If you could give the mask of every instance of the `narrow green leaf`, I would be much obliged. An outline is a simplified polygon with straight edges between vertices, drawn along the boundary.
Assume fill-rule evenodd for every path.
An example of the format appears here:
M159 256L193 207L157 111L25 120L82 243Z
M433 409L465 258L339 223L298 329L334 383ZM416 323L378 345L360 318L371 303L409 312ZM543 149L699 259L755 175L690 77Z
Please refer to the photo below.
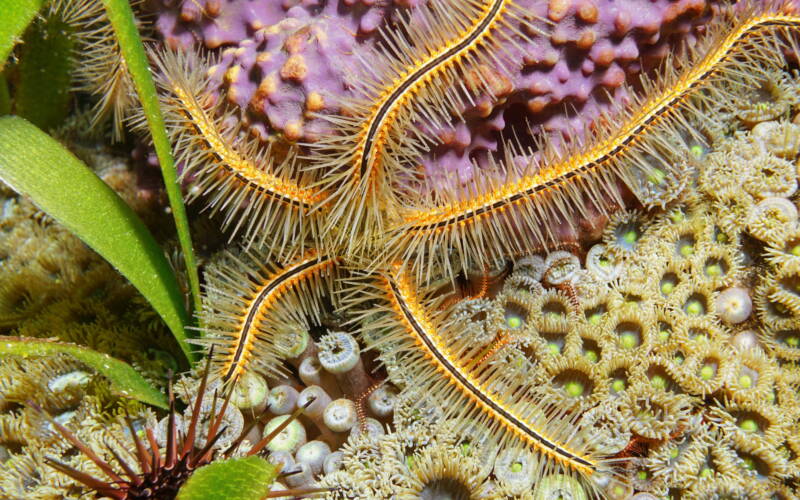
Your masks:
M102 0L115 31L122 54L130 72L146 117L160 165L184 258L191 290L194 308L200 307L200 289L197 268L190 235L188 220L182 198L170 145L148 61L136 26L135 19L128 0Z
M3 0L0 10L0 70L2 70L11 51L40 8L44 0Z
M186 342L185 328L188 320L179 286L165 255L143 223L126 203L85 165L56 141L22 118L14 116L0 117L0 178L17 191L31 198L37 206L60 222L106 259L127 278L153 306L166 323L189 359L192 354Z
M48 340L17 337L0 337L0 356L9 355L25 357L34 356L50 356L61 353L69 355L100 373L110 381L112 390L115 394L123 397L136 399L142 402L162 408L169 408L165 395L153 387L137 372L129 365L122 361L99 352L78 345Z
M263 458L256 456L215 462L197 469L194 473L179 491L177 500L261 500L268 494L278 472L276 467Z

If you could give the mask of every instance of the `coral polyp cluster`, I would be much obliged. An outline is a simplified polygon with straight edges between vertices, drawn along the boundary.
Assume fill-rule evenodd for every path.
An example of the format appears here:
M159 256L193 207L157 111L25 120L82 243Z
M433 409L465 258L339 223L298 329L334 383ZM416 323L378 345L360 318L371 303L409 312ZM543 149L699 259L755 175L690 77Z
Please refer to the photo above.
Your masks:
M422 312L409 296L399 293L413 315L445 314L442 320L419 319L394 327L379 317L394 314L392 308L364 312L364 340L375 345L390 380L402 390L394 421L396 431L376 443L375 454L405 446L404 459L391 462L383 477L399 477L404 487L421 492L420 476L427 487L466 492L464 498L484 498L475 492L502 497L534 493L553 481L562 481L571 499L596 495L618 499L645 492L660 498L716 498L727 494L740 498L789 498L796 486L798 453L793 430L798 420L797 401L798 264L796 211L762 211L758 206L766 202L794 207L792 197L797 189L796 150L787 155L784 144L793 142L800 129L786 118L776 121L763 121L728 136L716 136L711 147L703 150L697 183L662 212L620 211L611 217L600 240L576 253L560 251L518 259L508 268L473 273L478 298L456 287L449 295L434 287L434 298ZM443 383L451 369L476 378L494 373L482 386L491 400L488 413L509 407L502 394L504 384L536 386L543 392L527 408L550 402L549 421L528 420L539 432L556 432L562 423L553 415L572 415L571 433L597 432L603 453L616 461L616 474L589 486L570 477L538 473L543 457L497 445L510 440L497 437L500 414L484 421L471 407L479 400L458 400L447 393L464 390L455 383ZM413 337L414 321L418 321L447 348L459 353L452 366L428 370L423 344L405 345L403 337ZM384 483L376 478L367 483L355 463L344 457L345 469L324 480L349 487L350 497L379 495ZM483 453L482 445L450 448L449 431L492 443L492 453ZM408 423L402 400L419 398L420 390L428 396L416 417L423 422ZM456 474L447 460L460 460L464 470L473 470L470 481ZM504 453L517 453L515 473L508 473ZM512 396L517 405L527 395L516 389ZM736 178L718 174L721 167L737 172ZM366 443L350 443L366 453ZM427 469L436 462L436 475ZM437 302L445 309L435 314Z

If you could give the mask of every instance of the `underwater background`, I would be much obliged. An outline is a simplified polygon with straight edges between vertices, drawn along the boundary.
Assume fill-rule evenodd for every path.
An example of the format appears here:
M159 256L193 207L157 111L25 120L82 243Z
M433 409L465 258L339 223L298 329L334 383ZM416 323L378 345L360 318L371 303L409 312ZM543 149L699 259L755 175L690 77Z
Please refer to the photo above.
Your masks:
M798 186L800 139L800 4L795 1L630 0L9 0L0 28L0 112L0 499L112 498L561 499L791 499L800 496L800 253Z

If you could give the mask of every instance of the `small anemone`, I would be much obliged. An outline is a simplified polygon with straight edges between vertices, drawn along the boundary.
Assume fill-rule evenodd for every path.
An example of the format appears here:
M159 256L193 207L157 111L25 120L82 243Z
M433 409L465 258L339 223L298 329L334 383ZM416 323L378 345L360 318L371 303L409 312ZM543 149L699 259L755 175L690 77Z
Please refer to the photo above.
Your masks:
M682 224L686 222L687 220L696 216L695 211L697 210L696 199L692 199L690 200L685 200L668 208L665 212L657 217L657 221L653 229L655 236L659 233L662 227L667 227L671 225Z
M790 309L784 304L771 298L775 290L774 283L764 282L755 288L753 296L753 300L757 313L759 319L764 326L773 330L784 330L793 329L796 324L796 318Z
M736 476L735 470L735 466L733 465L734 455L728 447L728 443L720 433L716 433L712 440L701 453L698 453L696 459L696 465L690 473L698 477L700 483L704 482L717 480L722 478L730 480L730 478Z
M757 199L761 199L773 197L789 198L797 191L796 168L793 163L777 157L771 154L760 154L750 160L752 165L756 167L753 171L752 175L748 176L743 185L744 189Z
M728 339L728 344L736 350L741 352L760 347L758 333L751 329L745 329L736 333Z
M705 163L704 168L700 169L697 182L698 188L711 198L718 199L719 193L726 193L739 188L742 172L749 172L741 167L741 161L737 156L730 152L720 151L709 153L705 158Z
M716 289L725 286L730 286L735 280L741 271L739 252L737 248L730 246L721 246L703 245L702 251L697 253L693 261L694 267L697 270L695 276L699 276L703 280L707 282L710 287Z
M751 134L754 139L764 145L767 151L781 158L789 160L794 160L800 152L800 127L796 124L784 121L768 121L759 123L751 130Z
M588 496L586 491L579 481L573 477L563 474L549 474L544 476L537 481L533 491L533 500L587 500Z
M796 206L790 200L780 197L768 197L760 201L749 210L747 216L747 228L749 233L759 240L777 245L784 241L795 227L798 219L798 212Z
M587 436L590 443L589 448L602 455L611 456L623 451L631 440L631 434L626 421L619 409L618 401L607 399L581 415L580 428L587 430L581 434Z
M514 262L514 272L527 275L528 276L535 281L540 282L546 269L544 257L536 255L524 257Z
M696 420L690 422L686 429L671 439L655 443L650 449L647 456L648 463L655 476L662 478L667 482L682 482L689 472L698 469L702 454L707 450L712 438L712 434L707 424L703 424Z
M532 327L539 303L539 301L532 298L526 294L507 292L501 292L493 301L495 306L490 313L489 319L490 323L490 328L495 331L505 331L513 335L525 335Z
M632 431L636 434L647 439L667 439L678 430L686 425L690 418L690 412L691 408L690 399L683 395L677 395L661 391L656 391L648 384L637 384L630 389L624 400L623 413L628 421Z
M491 315L496 308L494 302L486 299L466 299L458 302L453 308L450 314L449 320L450 324L455 325L453 330L477 345L484 345L489 343L496 335L496 331L490 319Z
M542 278L543 282L549 285L560 285L572 280L576 277L577 271L581 268L579 260L577 256L569 252L563 251L556 251L549 254L545 261L545 265L546 269Z
M639 366L641 362L641 354L634 352L614 356L606 360L597 370L605 374L605 383L608 388L608 392L611 397L618 398L625 394L632 384L634 379L634 368Z
M738 352L732 361L730 371L725 385L731 393L739 397L747 396L752 397L757 396L764 397L773 389L776 378L776 367L760 349L751 349L743 352Z
M579 355L591 363L597 363L608 357L608 352L612 346L607 340L607 338L598 331L594 329L585 328L581 330L578 336L580 340Z
M736 97L736 117L744 124L751 127L759 123L774 120L787 113L794 102L794 98L791 85L783 74L771 70L761 81L759 86L753 86L748 92Z
M293 359L298 357L305 352L311 339L310 335L306 329L298 326L294 328L288 329L280 334L276 339L276 343L287 359Z
M535 329L540 332L557 332L564 335L569 331L571 322L573 321L576 313L573 305L569 298L565 293L555 290L547 290L540 300L540 314L533 316Z
M672 258L680 261L691 258L699 252L701 246L699 230L694 228L688 228L690 229L677 232L673 240L673 251Z
M289 385L282 384L274 387L270 390L267 400L267 405L271 413L278 415L283 415L291 413L295 406L299 393L295 388Z
M683 318L670 308L660 305L655 307L654 312L654 316L655 324L652 337L652 341L654 348L658 351L669 348L674 346L678 339L677 332L677 326L682 323Z
M647 360L640 365L639 369L640 375L636 378L649 385L654 389L658 391L664 391L678 394L684 392L679 382L682 370L673 363L666 356L651 355Z
M800 229L796 228L788 233L782 242L773 242L768 245L766 249L766 258L768 262L774 266L795 265L800 265Z
M473 459L443 445L433 445L414 455L412 464L404 474L407 485L398 493L400 498L415 498L427 500L436 500L444 498L449 498L455 500L469 500L481 498L478 491L482 481L475 477L475 473L479 468Z
M787 463L785 457L780 454L776 448L760 446L757 440L742 438L735 438L732 444L733 458L733 463L739 473L748 478L766 482L782 476L786 473Z
M660 274L660 276L656 283L657 287L657 292L662 298L667 298L678 290L687 282L688 278L685 272L680 268L685 267L678 265L670 261Z
M713 407L709 409L709 414L715 418L718 426L728 434L733 436L738 440L751 440L758 441L765 447L777 447L783 440L788 423L786 414L778 406L759 399L738 397L724 400L724 409L719 407Z
M610 282L620 277L622 273L623 268L615 254L607 249L606 245L602 244L596 244L589 249L586 256L585 265L586 270L601 282Z
M265 379L257 373L253 372L246 372L237 381L232 390L231 401L239 410L260 414L266 407L268 403L269 393L269 388Z
M611 328L610 330L614 340L615 350L623 352L627 352L641 348L646 349L650 342L650 338L654 325L652 315L648 311L644 311L635 306L622 307L614 313L613 318L610 322Z
M296 452L295 456L297 463L307 465L310 470L312 476L319 474L322 470L325 459L331 454L331 450L328 444L319 440L313 440L302 445Z
M349 436L353 437L362 436L367 436L372 439L382 436L386 434L386 430L383 424L379 421L371 417L367 417L364 421L363 425L357 425L351 428Z
M692 318L698 318L711 314L716 295L712 288L708 283L693 278L689 283L674 294L670 296L668 302L673 305L687 317Z
M685 390L690 394L704 396L718 391L730 377L734 369L735 358L732 352L717 342L710 342L693 348L689 357L680 371L682 376L681 383Z
M326 407L323 414L324 423L327 428L334 432L345 432L350 430L357 422L357 411L355 403L351 399L342 398L330 402Z
M619 478L612 477L602 485L600 489L604 498L611 500L627 500L632 496L634 491L633 486L629 481Z
M367 400L367 405L372 413L379 418L389 418L393 414L398 395L398 391L394 387L389 384L384 384L371 392Z
M607 386L594 368L593 364L583 357L561 356L553 363L548 365L548 371L552 378L548 391L552 396L555 403L562 410L588 409L606 396Z
M662 355L669 359L671 363L678 367L682 367L686 364L687 355L686 353L691 350L687 346L682 343L677 344L660 350L660 355Z
M749 218L754 205L754 201L750 195L737 189L726 191L718 194L718 199L711 203L711 211L716 214L716 218L721 228L727 233L739 233L743 230Z
M524 449L508 448L500 451L496 457L493 472L498 481L503 484L513 493L518 495L525 491L530 490L536 477L536 472L539 466L536 456Z
M447 422L442 423L438 437L441 442L446 443L454 448L462 455L475 460L479 468L475 473L475 478L486 478L491 473L494 466L496 456L500 447L488 428L473 421L468 422L459 426L457 431Z
M800 361L800 328L792 328L777 331L769 330L764 330L759 336L759 340L767 349L770 353L780 358L791 361Z
M527 299L531 299L535 297L539 296L543 293L544 289L540 282L532 278L525 273L517 272L513 272L504 282L502 292L505 293L519 294Z
M711 247L716 247L735 250L738 251L741 233L740 231L733 231L725 229L717 224L708 224L703 235L703 241Z
M661 486L663 479L655 474L651 468L649 462L644 458L636 458L631 460L628 466L631 477L631 485L636 491L643 492L657 491ZM630 499L635 500L637 496L633 495Z
M396 431L407 435L428 436L432 439L438 426L443 421L443 413L441 408L429 400L412 387L401 392L395 407L393 422Z
M750 317L753 308L749 289L742 287L730 287L720 292L717 296L714 303L714 311L725 323L732 324L738 324Z
M355 367L360 358L360 348L355 338L351 335L345 332L331 332L321 338L318 344L319 351L318 356L320 362L325 369L329 372L337 374L346 373Z
M771 292L769 296L770 300L781 304L787 308L795 315L800 315L800 269L793 269L794 266L782 266L776 273L768 275L763 281L771 288Z
M668 168L649 167L645 175L637 177L632 188L644 207L648 209L658 208L663 209L669 204L680 198L690 184L689 180L694 177L694 169L691 162L673 162Z
M622 257L637 252L642 245L647 227L643 221L643 217L638 212L632 211L622 211L611 216L604 232L603 240L608 250L621 256Z
M612 297L598 289L598 293L581 301L581 306L586 323L596 328L602 329L602 327L608 319L612 301Z

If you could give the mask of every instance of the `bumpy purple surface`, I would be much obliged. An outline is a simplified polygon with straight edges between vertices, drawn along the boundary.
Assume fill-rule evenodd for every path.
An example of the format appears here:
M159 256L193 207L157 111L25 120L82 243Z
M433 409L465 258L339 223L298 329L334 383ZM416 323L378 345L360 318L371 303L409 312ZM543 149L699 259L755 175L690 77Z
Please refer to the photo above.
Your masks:
M506 137L526 138L529 126L546 133L568 136L584 129L603 110L609 108L610 100L625 102L628 98L624 83L636 84L642 71L651 70L671 52L685 44L693 45L714 12L713 5L702 0L517 0L516 5L524 5L531 14L554 23L546 28L550 36L534 35L520 47L509 48L516 59L515 66L498 86L499 92L491 99L484 99L464 123L455 124L452 131L442 134L445 144L423 160L423 164L430 175L449 175L465 184L473 177L472 161L483 165L487 154L496 150L497 129Z
M515 0L541 19L547 34L532 34L530 40L509 48L513 66L499 73L494 96L485 96L475 109L467 110L465 123L454 123L450 129L434 131L441 143L421 162L432 176L456 174L463 183L473 177L472 159L478 162L497 149L498 139L513 132L526 134L528 124L551 133L566 134L582 129L608 105L608 99L621 100L627 98L621 84L635 82L641 72L651 68L682 43L692 44L714 11L707 0ZM352 54L354 46L375 43L381 27L391 27L393 16L425 5L423 0L152 0L149 9L155 13L156 29L168 46L185 49L202 47L218 53L219 60L212 72L213 90L243 110L242 117L252 132L265 140L274 135L290 141L312 142L329 128L329 124L311 113L338 113L336 102L349 94L345 77L360 65Z

